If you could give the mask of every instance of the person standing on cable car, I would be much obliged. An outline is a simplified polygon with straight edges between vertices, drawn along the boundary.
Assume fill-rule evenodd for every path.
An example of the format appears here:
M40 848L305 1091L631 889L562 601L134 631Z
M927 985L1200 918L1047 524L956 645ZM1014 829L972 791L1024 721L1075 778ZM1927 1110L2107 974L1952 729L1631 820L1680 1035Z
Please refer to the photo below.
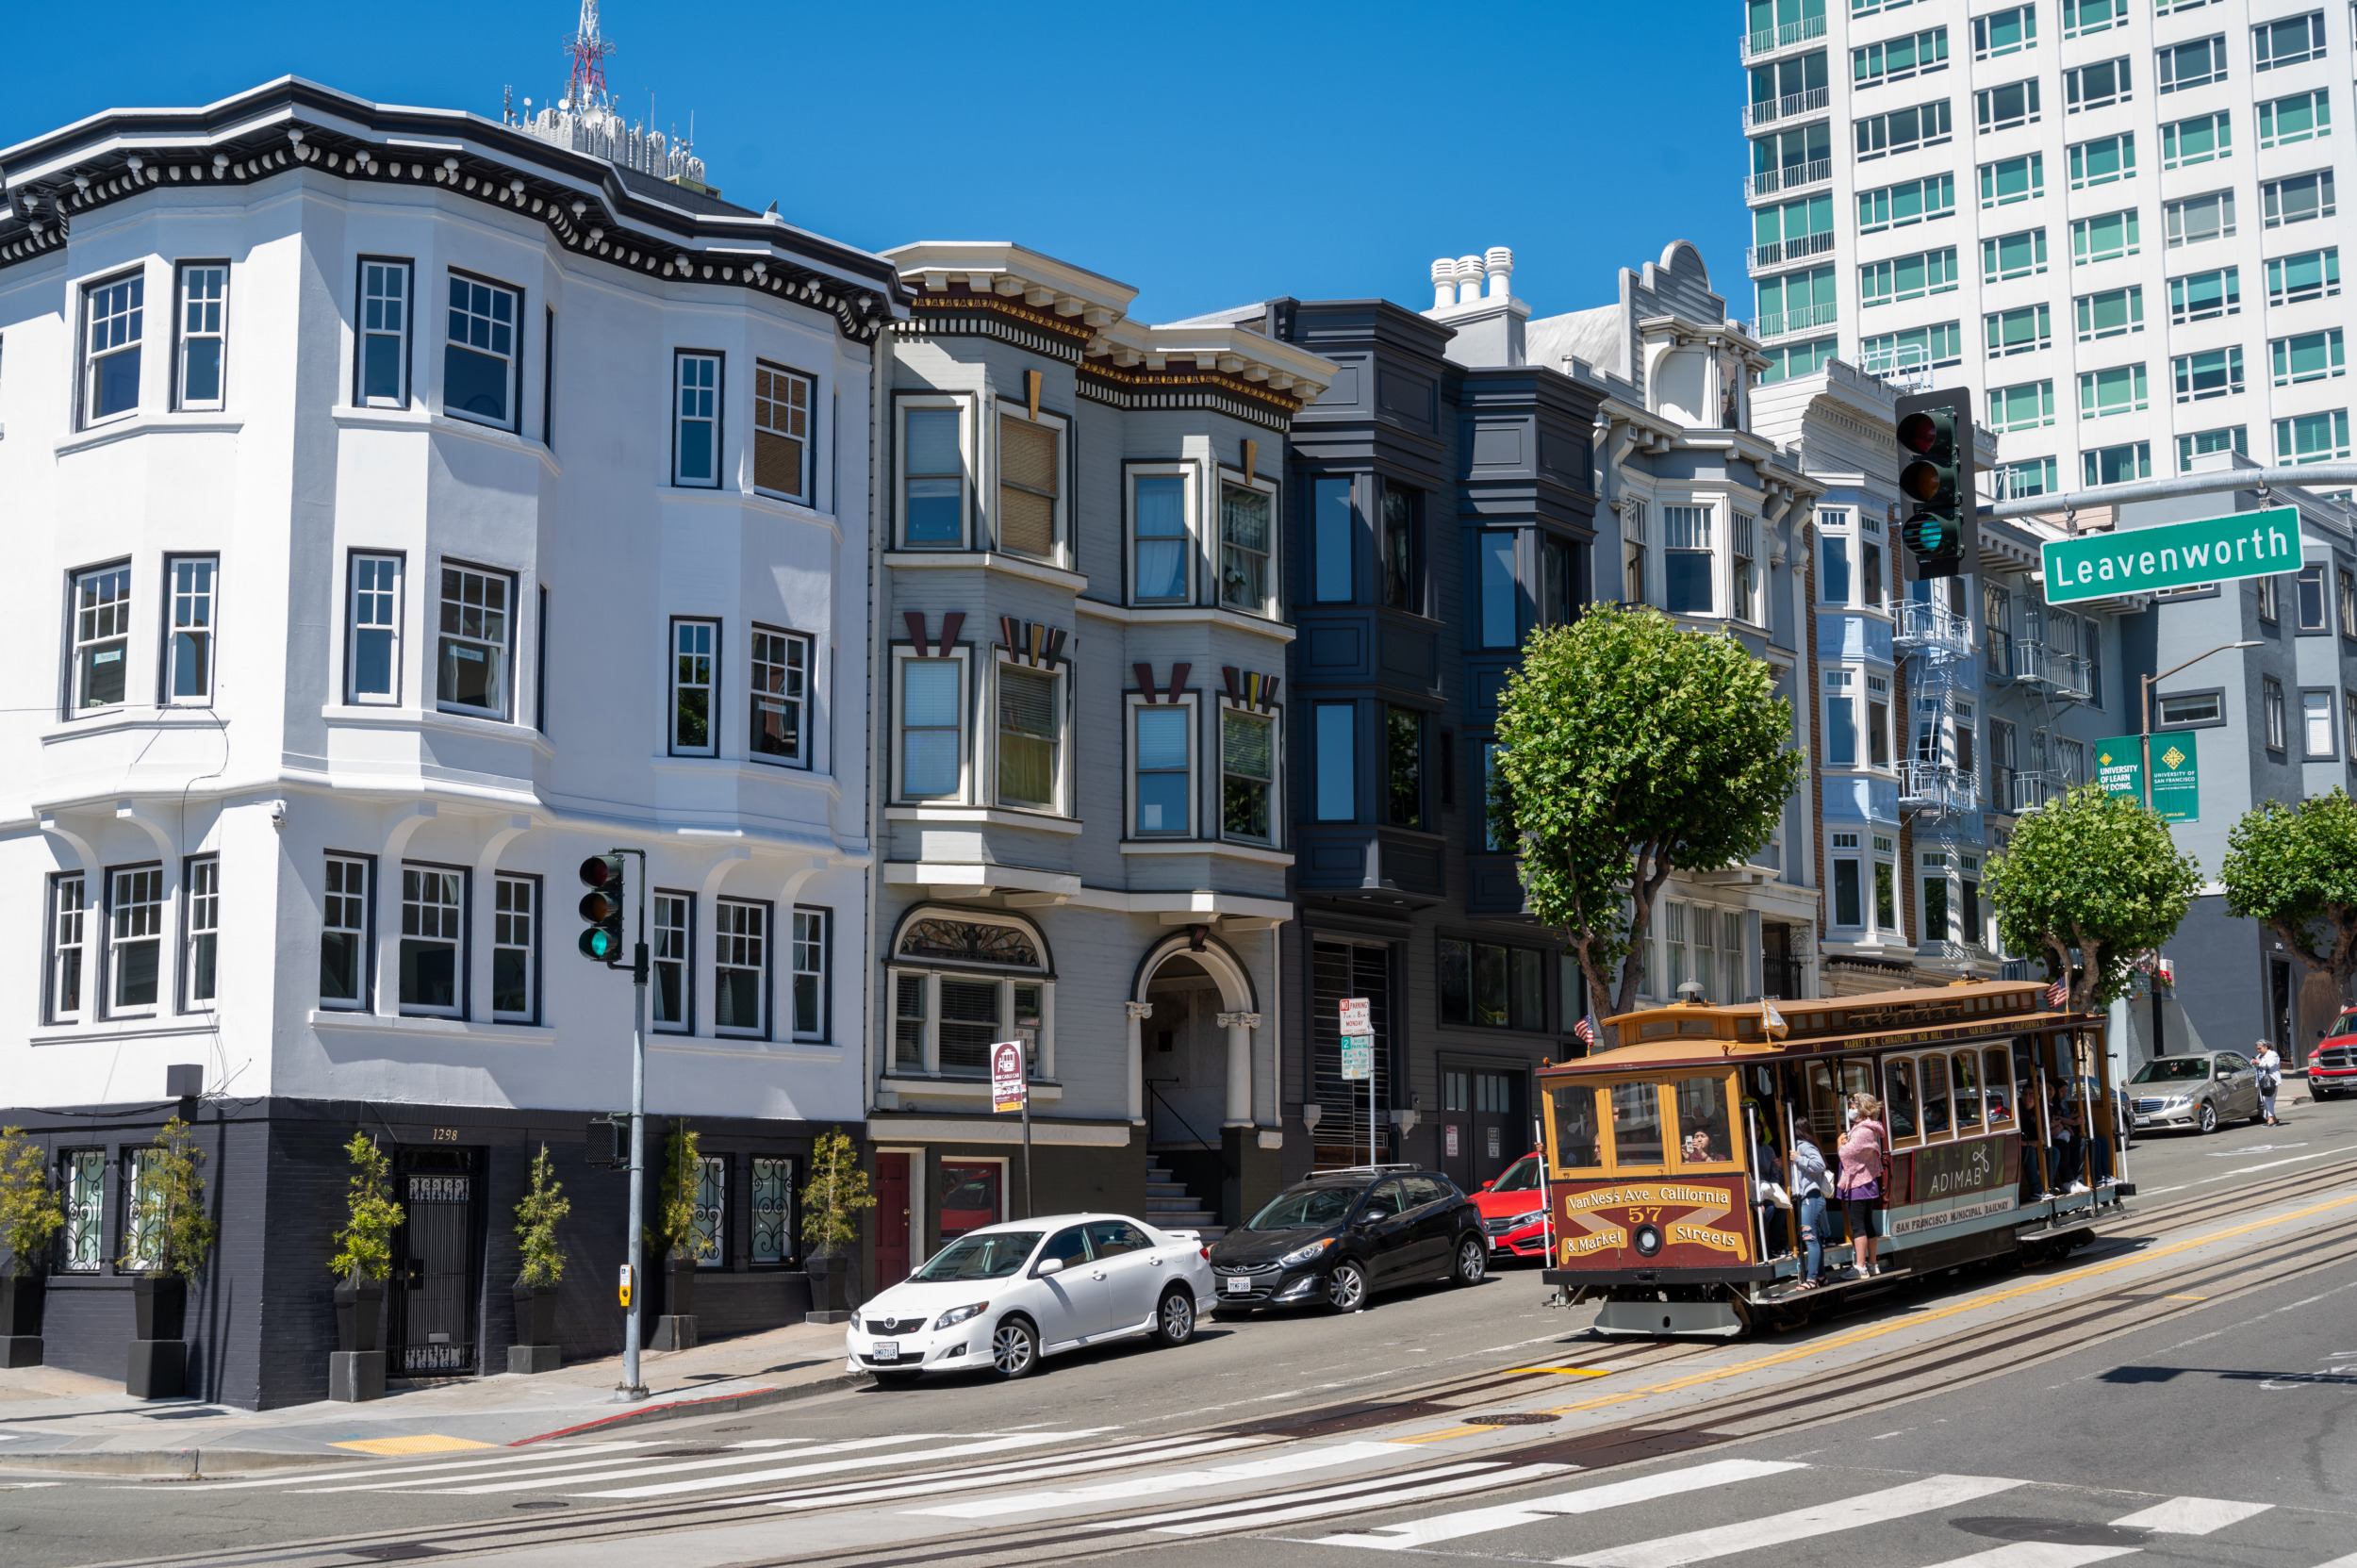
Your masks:
M1854 1275L1865 1279L1880 1272L1876 1263L1878 1212L1883 1195L1881 1180L1889 1151L1888 1139L1882 1121L1883 1103L1871 1094L1860 1093L1852 1097L1853 1123L1838 1147L1841 1172L1838 1189L1854 1251Z
M1826 1194L1832 1182L1823 1156L1805 1132L1796 1134L1794 1151L1790 1164L1789 1192L1805 1254L1804 1273L1796 1288L1802 1291L1815 1290L1821 1285L1827 1214Z

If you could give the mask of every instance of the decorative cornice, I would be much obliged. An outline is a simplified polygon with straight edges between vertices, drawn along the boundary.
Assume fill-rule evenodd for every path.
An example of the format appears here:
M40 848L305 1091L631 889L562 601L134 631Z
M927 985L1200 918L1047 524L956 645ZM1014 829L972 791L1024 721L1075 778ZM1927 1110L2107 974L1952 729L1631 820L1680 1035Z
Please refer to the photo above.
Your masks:
M1096 362L1083 365L1079 380L1080 394L1093 401L1126 410L1153 409L1209 409L1257 423L1280 433L1288 431L1302 404L1220 371L1128 371Z

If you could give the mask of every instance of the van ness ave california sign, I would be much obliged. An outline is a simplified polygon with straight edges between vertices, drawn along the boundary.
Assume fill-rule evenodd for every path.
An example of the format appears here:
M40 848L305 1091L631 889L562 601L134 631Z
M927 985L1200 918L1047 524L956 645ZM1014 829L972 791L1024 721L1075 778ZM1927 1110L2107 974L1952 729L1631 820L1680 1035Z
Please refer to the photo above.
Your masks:
M2046 601L2056 604L2297 571L2302 565L2297 509L2279 507L2219 518L2085 536L2042 545Z

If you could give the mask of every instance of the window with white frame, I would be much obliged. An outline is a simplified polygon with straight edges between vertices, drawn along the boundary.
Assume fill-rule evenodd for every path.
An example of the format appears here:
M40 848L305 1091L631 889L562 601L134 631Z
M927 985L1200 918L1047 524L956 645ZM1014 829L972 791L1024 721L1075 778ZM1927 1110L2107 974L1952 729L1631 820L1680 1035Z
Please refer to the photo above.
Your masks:
M716 711L718 623L713 620L675 619L672 622L669 748L672 754L717 755L717 738L714 718Z
M1185 837L1192 833L1192 701L1184 700L1175 703L1131 702L1132 782L1131 834L1137 837Z
M1039 559L1053 560L1057 553L1062 509L1061 419L1044 413L1036 421L1024 413L1002 409L998 421L997 541L999 549Z
M2258 24L2252 27L2253 69L2259 73L2323 58L2327 47L2323 10L2318 10Z
M355 358L355 403L369 407L406 407L409 400L409 382L412 263L406 260L363 258L360 264L360 322Z
M59 1163L65 1225L60 1239L60 1266L64 1272L97 1273L102 1269L105 1152L98 1149L66 1150Z
M966 533L964 520L967 465L964 454L963 404L945 400L923 403L905 401L900 404L902 545L908 548L958 549L964 547Z
M178 344L175 368L174 406L189 411L217 410L224 406L226 263L182 264L178 270Z
M1183 604L1192 602L1191 470L1166 466L1148 469L1131 468L1129 477L1131 524L1130 572L1134 602L1142 604Z
M493 1017L514 1021L531 1021L536 1016L538 995L538 928L540 878L527 875L501 873L495 882L491 989Z
M135 273L85 287L84 293L83 357L83 422L92 423L136 411L139 404L143 323L143 277Z
M1854 767L1859 765L1858 727L1855 692L1856 673L1847 669L1828 669L1821 674L1825 691L1825 764L1834 767Z
M1647 528L1646 503L1637 500L1625 502L1623 511L1624 571L1625 602L1638 605L1645 602Z
M1891 765L1889 724L1888 677L1870 672L1865 675L1867 724L1866 731L1868 766L1887 769Z
M997 667L997 712L996 743L997 800L998 804L1054 811L1061 796L1062 726L1063 715L1061 678L1055 671L1001 660Z
M2308 690L2301 693L2303 754L2309 760L2330 760L2337 755L2332 730L2332 692L2323 690Z
M1899 929L1895 878L1894 839L1889 835L1875 834L1871 836L1874 854L1873 874L1874 923L1885 933L1896 933Z
M2287 725L2284 690L2279 679L2273 676L2262 676L2262 704L2265 742L2267 750L2277 751L2285 751Z
M925 908L913 912L898 937L890 963L894 1003L893 1072L912 1076L981 1078L989 1072L989 1045L1011 1038L1024 1041L1032 1077L1053 1076L1053 982L1042 958L1043 949L1032 928L1011 917L969 911Z
M756 359L753 411L753 483L757 490L805 503L812 503L811 424L814 383L811 378L770 362Z
M1856 852L1859 847L1859 834L1853 832L1836 832L1831 834L1834 905L1832 922L1837 927L1860 928L1865 924L1862 863Z
M903 973L894 976L894 1036L892 1068L896 1073L925 1074L930 1039L931 981L927 975Z
M190 1010L208 1010L216 1003L220 919L220 862L217 854L192 857L184 862L185 952L182 978L184 1006Z
M514 578L510 574L455 563L445 563L440 571L439 626L437 652L437 698L442 708L505 718L509 695L512 649Z
M721 356L716 354L675 350L675 365L672 484L689 487L717 487L720 485L721 437L720 426Z
M166 914L163 868L152 866L109 869L107 971L110 1011L152 1008L157 1003L161 967L161 950Z
M1819 596L1821 603L1836 605L1848 604L1852 597L1851 542L1842 531L1847 529L1849 514L1842 510L1820 511L1821 566L1819 575Z
M371 927L370 862L362 857L330 854L325 857L320 960L320 996L322 1006L357 1006L365 1004L369 965L368 938Z
M220 570L217 556L173 556L165 561L171 609L163 687L168 704L205 704L211 700L214 675L215 606Z
M1668 506L1664 508L1666 542L1666 608L1673 613L1710 614L1714 606L1712 528L1713 508L1706 506Z
M766 1037L768 1026L767 1014L770 904L723 898L716 901L715 1024L720 1032Z
M799 1039L824 1039L829 1032L829 966L831 911L798 907L793 913L792 954L792 1031Z
M347 660L348 701L355 704L397 704L400 699L401 596L403 562L400 556L354 553L352 557Z
M898 751L899 795L908 799L955 799L964 795L964 763L966 751L964 688L964 660L959 657L939 658L905 656L898 660Z
M467 873L461 869L405 863L401 870L400 1004L404 1011L454 1015L461 1012Z
M452 272L449 277L449 301L443 376L443 406L445 414L510 430L516 428L519 398L520 293L510 288Z
M1220 602L1223 606L1257 615L1275 614L1275 585L1271 568L1273 544L1271 520L1274 498L1270 489L1227 482L1221 486L1221 542Z
M1224 838L1267 846L1276 843L1275 778L1277 752L1276 718L1230 705L1222 709L1222 777L1221 829Z
M691 1031L693 894L656 890L651 900L651 1005L653 1024L666 1032L685 1032Z
M808 718L811 639L806 636L756 624L752 627L750 669L750 751L753 757L807 767L811 765Z
M1731 613L1735 619L1747 622L1758 620L1758 586L1756 567L1755 519L1739 513L1733 517L1731 534L1731 579L1733 601Z
M77 712L120 706L127 701L127 653L131 603L131 568L125 563L76 573L73 586L73 709Z
M80 872L56 874L50 880L49 893L48 1016L51 1022L74 1022L85 1016L84 997L88 900L86 877Z

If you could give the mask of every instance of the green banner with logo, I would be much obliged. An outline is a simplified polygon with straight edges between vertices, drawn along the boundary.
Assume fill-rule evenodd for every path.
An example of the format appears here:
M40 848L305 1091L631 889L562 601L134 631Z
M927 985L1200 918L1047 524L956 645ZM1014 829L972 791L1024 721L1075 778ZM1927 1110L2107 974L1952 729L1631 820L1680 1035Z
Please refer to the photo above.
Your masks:
M2056 604L2259 576L2297 572L2302 565L2297 508L2278 507L2212 519L2102 533L2042 544L2046 601Z
M2190 821L2199 819L2198 733L2189 731L2160 732L2151 736L2151 806L2167 821ZM2097 781L2108 793L2144 800L2143 737L2130 735L2105 739L2096 744Z

